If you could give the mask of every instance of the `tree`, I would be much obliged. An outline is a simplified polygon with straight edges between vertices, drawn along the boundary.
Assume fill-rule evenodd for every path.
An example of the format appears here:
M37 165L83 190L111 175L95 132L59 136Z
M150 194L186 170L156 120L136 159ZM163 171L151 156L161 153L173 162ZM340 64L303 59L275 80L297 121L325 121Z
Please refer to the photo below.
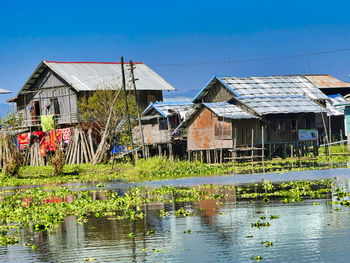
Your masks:
M93 128L101 137L103 133L106 126L107 121L112 103L118 91L116 90L100 90L93 93L93 95L81 98L78 103L78 109L80 114L80 118L83 123L81 124L86 127ZM120 91L118 98L113 110L113 117L111 120L110 130L114 131L117 126L123 119L126 115L125 110L124 97L123 91ZM127 96L130 117L134 117L137 116L137 111L134 96L130 91ZM126 125L123 125L119 131L124 132L126 129Z

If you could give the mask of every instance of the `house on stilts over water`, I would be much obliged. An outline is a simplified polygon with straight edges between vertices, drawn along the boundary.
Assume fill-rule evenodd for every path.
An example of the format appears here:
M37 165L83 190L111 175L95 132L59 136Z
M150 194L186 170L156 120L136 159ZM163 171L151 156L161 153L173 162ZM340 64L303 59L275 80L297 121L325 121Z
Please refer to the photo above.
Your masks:
M181 133L176 128L195 110L195 104L188 102L157 102L155 103L150 103L143 113L141 117L144 140L146 157L158 154L160 156L165 155L171 157L169 158L180 157L186 154L187 133ZM140 145L141 143L141 138L139 130L139 127L135 127L133 133L135 138L135 142Z
M60 138L65 135L64 141L68 144L71 138L75 138L80 143L73 147L82 147L74 154L78 155L71 158L69 163L74 163L89 162L93 154L95 145L91 145L92 138L85 138L81 131L74 137L71 128L80 123L78 104L79 99L89 97L99 90L116 90L121 88L122 79L121 64L117 62L70 62L42 61L15 97L6 101L14 104L15 111L20 132L18 140L19 149L24 150L32 146L30 136L35 135L37 144L35 152L40 148L40 156L33 158L35 165L43 163L41 157L45 155L45 151L51 151L55 149L54 145L42 147L45 142L44 136L48 137L50 132L55 130ZM164 79L143 63L133 63L136 82L136 90L140 109L144 110L150 103L163 100L163 91L171 91L176 89ZM127 77L126 90L133 93L133 86ZM126 73L128 73L129 64L125 62Z
M323 129L327 116L327 111L324 106L329 98L303 76L238 77L224 77L214 76L202 90L193 98L193 103L201 105L190 117L180 124L179 129L187 132L187 149L190 157L196 156L209 162L228 160L249 159L253 160L268 157L277 156L284 157L292 155L302 155L312 151L317 152L317 129Z
M119 62L70 62L42 61L15 97L6 101L15 104L16 111L21 127L40 127L41 115L54 115L56 125L72 125L80 122L77 104L80 98L92 95L95 91L102 90L116 90L121 88L121 78L122 80L121 66ZM134 62L134 73L137 80L136 87L141 109L145 109L150 102L163 101L163 90L171 91L176 89L159 75L143 63ZM125 89L132 90L132 85L129 83Z

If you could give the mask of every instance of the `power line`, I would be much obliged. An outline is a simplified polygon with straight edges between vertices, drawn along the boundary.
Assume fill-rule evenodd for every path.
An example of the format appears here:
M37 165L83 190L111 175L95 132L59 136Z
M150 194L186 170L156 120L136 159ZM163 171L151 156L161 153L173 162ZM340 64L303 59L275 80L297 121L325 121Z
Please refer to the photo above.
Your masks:
M229 59L229 63L241 63L248 62L265 61L278 59L291 58L310 56L327 54L343 52L350 51L350 48L346 48L344 49L340 49L323 51L307 53L291 55L280 56L270 57L255 58L249 59L243 59L235 60ZM197 62L189 62L179 63L159 64L151 64L150 66L154 67L161 66L185 66L200 65L221 64L226 64L228 63L227 59L226 61L217 61Z

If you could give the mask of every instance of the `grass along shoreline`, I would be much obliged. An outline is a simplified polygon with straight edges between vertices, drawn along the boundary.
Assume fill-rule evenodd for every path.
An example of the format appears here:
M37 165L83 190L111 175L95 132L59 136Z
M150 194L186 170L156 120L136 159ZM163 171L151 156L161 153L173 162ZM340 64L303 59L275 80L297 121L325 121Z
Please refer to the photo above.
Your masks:
M72 165L65 165L61 176L53 176L53 166L46 166L30 167L32 166L21 167L18 177L6 177L2 171L0 174L0 187L28 185L51 185L67 183L93 183L106 182L115 180L136 181L144 181L174 179L190 177L218 175L255 173L270 172L280 172L322 169L335 168L339 166L337 164L346 162L350 160L348 156L333 155L332 157L321 155L315 158L308 157L300 158L275 159L267 161L263 164L259 162L232 163L218 164L207 164L196 161L186 161L176 160L173 162L166 158L160 157L154 157L147 160L140 160L135 167L128 162L115 163L113 169L111 164L99 164L95 166L90 164ZM331 151L334 152L339 151L339 146ZM322 148L320 152L322 155Z

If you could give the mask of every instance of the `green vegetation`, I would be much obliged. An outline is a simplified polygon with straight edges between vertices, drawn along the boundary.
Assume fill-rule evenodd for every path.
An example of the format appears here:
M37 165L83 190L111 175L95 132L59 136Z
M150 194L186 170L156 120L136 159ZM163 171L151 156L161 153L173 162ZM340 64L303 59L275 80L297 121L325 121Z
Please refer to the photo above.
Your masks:
M282 174L287 171L297 171L315 169L327 169L333 167L337 167L336 164L348 160L347 156L333 156L329 161L329 157L321 156L317 158L310 158L298 159L294 158L280 159L276 159L264 162L263 166L261 162L245 163L207 164L196 161L187 161L177 160L170 162L168 158L157 157L149 158L147 161L141 160L134 166L127 162L121 162L114 165L112 170L112 164L99 164L95 166L90 164L72 165L64 165L62 170L61 162L57 162L56 171L53 166L44 166L34 167L28 166L19 168L16 176L6 175L5 171L0 172L0 186L42 185L48 185L68 183L99 183L102 187L103 183L115 180L136 181L158 180L173 179L188 177L201 176L266 172L276 172ZM60 175L51 176L56 173Z
M105 217L111 220L144 220L146 205L161 203L166 204L186 204L190 202L205 200L217 200L221 202L225 200L230 200L234 197L243 200L248 200L253 197L261 200L266 196L272 198L287 199L291 202L300 202L305 198L325 198L331 191L333 183L329 180L321 180L316 182L300 181L273 185L267 182L261 184L244 186L236 190L237 186L231 185L227 186L209 185L198 186L194 188L185 188L165 187L150 189L143 187L133 187L128 192L121 196L116 192L104 190L95 190L73 191L65 187L45 187L33 189L20 189L13 192L2 190L0 206L0 245L7 245L19 243L22 237L21 230L28 229L33 232L52 231L68 216L74 215L79 223L84 224L88 216ZM165 217L169 215L185 217L196 215L195 213L187 210L183 207L173 211L159 210L159 217ZM250 225L257 228L270 226L270 221L258 221ZM97 194L103 198L93 200L93 194ZM338 196L348 196L339 190ZM128 237L133 238L136 233L129 233ZM149 230L146 235L153 235L153 231ZM277 216L271 216L270 219L277 218Z

